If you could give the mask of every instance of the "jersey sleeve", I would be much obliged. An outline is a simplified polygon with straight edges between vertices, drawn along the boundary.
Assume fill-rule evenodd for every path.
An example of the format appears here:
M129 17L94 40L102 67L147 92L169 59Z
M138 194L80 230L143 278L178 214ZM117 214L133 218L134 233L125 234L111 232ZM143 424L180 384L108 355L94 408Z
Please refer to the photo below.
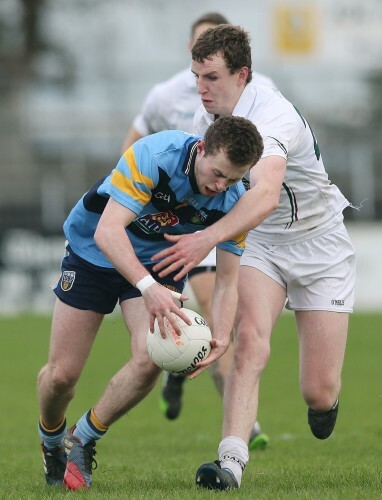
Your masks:
M236 237L235 239L227 241L217 245L219 249L225 250L240 256L243 254L245 247L245 243L247 235L247 233L242 233L242 234Z
M133 211L138 215L146 204L151 200L152 190L155 186L158 180L158 171L149 149L143 142L137 142L126 151L119 161L112 173L109 186L107 190L108 194L119 203Z
M289 103L282 103L277 101L273 104L279 104L279 106L275 105L268 108L265 113L266 119L261 121L258 125L258 129L263 138L264 148L262 158L270 156L280 156L287 160L288 154L294 140L296 140L296 132L297 128L296 120L298 116L294 109L289 106Z
M144 136L164 130L167 128L165 124L161 122L163 114L160 108L160 104L164 98L161 94L161 88L158 84L153 87L146 97L140 112L133 121L133 125L136 131L142 136Z

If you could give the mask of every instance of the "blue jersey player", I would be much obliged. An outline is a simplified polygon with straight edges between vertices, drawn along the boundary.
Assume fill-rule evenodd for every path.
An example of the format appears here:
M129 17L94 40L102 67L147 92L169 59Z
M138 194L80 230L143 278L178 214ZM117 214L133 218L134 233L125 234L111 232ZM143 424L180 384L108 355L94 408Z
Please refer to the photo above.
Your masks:
M127 150L112 173L93 186L74 207L64 225L67 245L60 278L54 290L57 296L53 315L49 359L39 373L38 390L40 408L39 433L41 438L46 480L49 485L62 485L69 489L89 488L96 440L103 436L110 425L140 402L154 387L160 372L147 355L146 332L157 320L163 336L165 318L179 331L173 313L189 323L188 319L174 300L174 292L182 301L187 299L182 293L184 281L174 281L172 274L163 279L153 272L152 255L170 246L163 233L179 235L199 231L211 225L229 212L245 191L240 179L259 159L263 150L263 141L255 126L244 118L225 116L217 119L209 128L203 138L178 131L161 132L140 140ZM118 300L131 338L131 359L114 375L101 398L69 431L66 427L66 411L104 315L113 311ZM221 356L228 347L237 303L237 281L240 256L243 252L246 234L219 243L217 253L217 271L212 314L211 362Z

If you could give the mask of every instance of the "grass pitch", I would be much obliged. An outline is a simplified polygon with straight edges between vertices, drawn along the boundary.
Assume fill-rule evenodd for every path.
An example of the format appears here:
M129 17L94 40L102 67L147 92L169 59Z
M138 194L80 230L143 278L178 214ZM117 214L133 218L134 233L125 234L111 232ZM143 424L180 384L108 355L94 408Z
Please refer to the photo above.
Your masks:
M349 337L343 373L343 388L340 399L340 409L335 433L326 441L315 440L307 424L306 407L299 393L297 341L293 315L286 314L281 317L273 336L271 359L262 379L259 419L265 432L270 436L270 446L265 452L252 452L240 490L222 493L196 490L193 479L197 468L202 462L214 460L220 436L221 416L221 403L208 374L186 383L183 412L178 420L170 422L160 413L158 405L160 385L134 410L115 424L104 439L97 444L98 469L93 473L93 485L91 491L70 493L45 486L37 430L38 410L36 396L36 375L47 359L50 319L39 317L0 318L1 379L0 420L0 498L40 499L74 495L79 498L184 499L216 498L222 494L226 498L257 499L382 499L382 388L381 383L382 315L354 314L351 318ZM129 337L119 316L115 314L104 322L68 413L68 424L72 425L100 396L108 380L129 357Z

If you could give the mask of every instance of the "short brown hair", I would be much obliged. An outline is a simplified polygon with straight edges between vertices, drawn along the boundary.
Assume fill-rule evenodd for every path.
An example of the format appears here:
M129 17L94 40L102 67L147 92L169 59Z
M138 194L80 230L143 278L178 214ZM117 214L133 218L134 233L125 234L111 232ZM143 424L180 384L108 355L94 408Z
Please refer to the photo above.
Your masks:
M255 125L250 121L244 118L230 115L226 115L218 118L207 130L204 139L205 156L213 155L222 150L226 153L227 157L232 164L241 167L247 165L252 166L258 162L263 152L263 140Z
M226 63L227 67L232 74L244 67L248 68L247 84L252 80L252 60L249 34L243 30L240 26L234 26L227 24L223 24L207 30L199 36L192 49L192 59L200 63L209 58L219 53L221 54Z
M197 19L194 22L191 27L191 37L193 37L195 33L195 30L202 24L210 24L218 26L218 25L223 24L230 24L228 20L222 15L220 13L214 12L210 12L212 13L207 13L201 16Z

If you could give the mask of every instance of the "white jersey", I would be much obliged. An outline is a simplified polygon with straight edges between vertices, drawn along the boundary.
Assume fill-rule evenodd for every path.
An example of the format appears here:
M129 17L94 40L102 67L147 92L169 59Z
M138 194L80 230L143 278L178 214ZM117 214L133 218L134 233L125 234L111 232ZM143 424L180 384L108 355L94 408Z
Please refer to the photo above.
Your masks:
M141 112L134 120L133 125L136 130L140 135L144 136L165 130L182 130L189 133L193 133L193 120L196 109L200 106L201 102L196 87L195 78L190 69L185 69L166 81L158 84L154 86L145 99Z
M193 120L196 111L201 104L200 96L197 91L195 76L189 67L165 81L154 86L145 99L141 112L134 120L133 125L135 129L140 135L144 136L161 131L174 129L184 131L189 133L193 133ZM272 80L266 76L259 73L254 73L253 77L257 83L263 85L274 86Z
M343 219L342 212L349 203L337 187L330 182L324 166L316 139L308 123L293 105L275 89L255 84L251 82L245 88L233 112L233 116L240 116L250 120L256 125L263 139L264 147L262 158L270 156L280 156L287 160L286 172L280 195L278 208L251 232L251 237L260 242L274 244L287 244L308 239L323 233ZM214 115L209 114L202 105L195 114L194 123L195 134L203 135L214 119Z

